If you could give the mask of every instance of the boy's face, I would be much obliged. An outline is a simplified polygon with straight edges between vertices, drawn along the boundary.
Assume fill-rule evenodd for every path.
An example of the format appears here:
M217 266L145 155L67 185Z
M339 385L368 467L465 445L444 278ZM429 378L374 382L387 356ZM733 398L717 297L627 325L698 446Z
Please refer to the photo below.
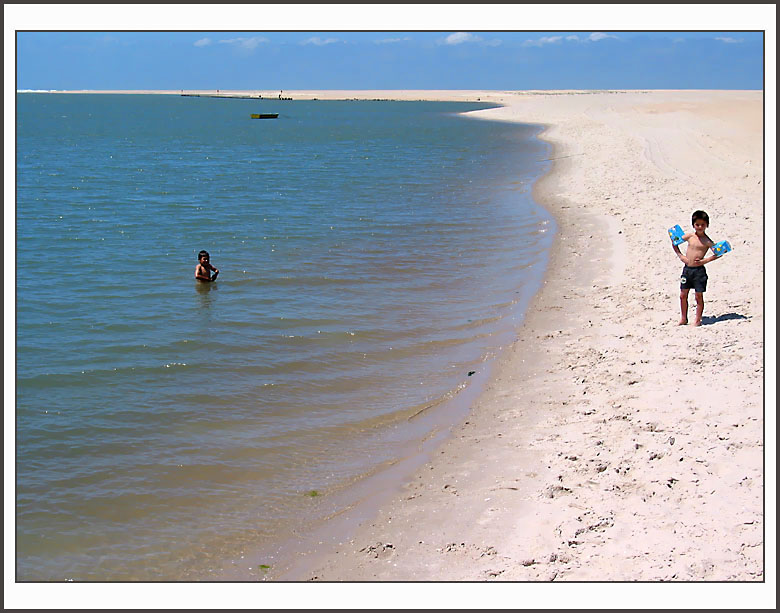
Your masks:
M697 234L703 234L706 230L708 226L707 222L702 219L697 219L693 224L694 229Z
M209 256L205 255L201 255L199 259L201 265L207 265L209 262Z

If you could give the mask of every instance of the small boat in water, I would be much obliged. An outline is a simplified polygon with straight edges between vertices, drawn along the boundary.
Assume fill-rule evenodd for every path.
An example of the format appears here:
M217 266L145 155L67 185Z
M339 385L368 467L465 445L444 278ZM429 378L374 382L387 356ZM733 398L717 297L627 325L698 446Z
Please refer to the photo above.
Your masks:
M253 113L249 116L253 119L274 119L278 117L278 113Z

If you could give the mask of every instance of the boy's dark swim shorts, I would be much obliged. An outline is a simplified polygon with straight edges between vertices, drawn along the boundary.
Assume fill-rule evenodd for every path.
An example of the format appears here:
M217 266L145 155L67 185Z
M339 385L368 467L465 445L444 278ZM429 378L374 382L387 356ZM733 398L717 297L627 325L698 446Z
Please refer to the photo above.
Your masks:
M704 266L694 267L684 266L680 280L681 282L680 289L693 289L697 292L704 293L706 289L708 277Z

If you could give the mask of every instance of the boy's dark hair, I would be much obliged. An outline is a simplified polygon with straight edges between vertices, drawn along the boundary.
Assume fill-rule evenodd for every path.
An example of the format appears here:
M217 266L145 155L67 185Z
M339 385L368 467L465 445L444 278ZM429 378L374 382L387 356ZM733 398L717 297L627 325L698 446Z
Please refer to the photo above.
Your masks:
M708 226L709 224L709 218L707 213L701 210L696 210L692 215L692 225L699 219L703 219Z
M199 261L201 257L205 255L206 257L210 258L209 254L207 251L203 250L201 250L198 255L198 259Z

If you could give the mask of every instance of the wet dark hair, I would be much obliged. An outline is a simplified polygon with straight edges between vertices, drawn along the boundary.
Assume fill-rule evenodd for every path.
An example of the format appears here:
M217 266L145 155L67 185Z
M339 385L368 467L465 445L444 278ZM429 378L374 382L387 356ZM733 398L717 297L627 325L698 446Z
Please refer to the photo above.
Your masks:
M209 254L207 251L203 250L201 250L198 255L198 260L200 260L202 256L207 256L205 257L210 258Z
M694 224L698 219L702 219L709 226L709 217L707 213L701 210L696 210L692 215L692 224Z

